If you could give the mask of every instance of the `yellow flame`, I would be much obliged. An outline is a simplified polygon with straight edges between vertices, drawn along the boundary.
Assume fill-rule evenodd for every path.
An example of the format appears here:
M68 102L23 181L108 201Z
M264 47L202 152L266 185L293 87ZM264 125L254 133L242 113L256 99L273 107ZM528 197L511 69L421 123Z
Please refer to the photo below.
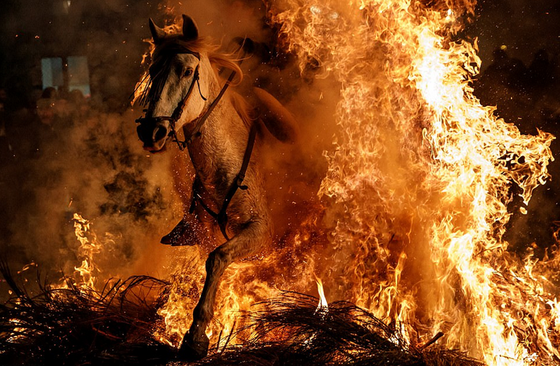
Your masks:
M91 229L90 222L77 213L74 213L73 218L75 235L80 244L78 251L78 257L83 258L80 267L74 267L75 275L78 279L77 284L92 289L96 289L96 280L95 273L99 272L99 268L94 263L94 256L102 250L95 234Z
M319 296L319 303L317 308L316 312L322 311L320 312L328 312L328 303L325 296L322 281L318 278L316 278L317 288Z
M200 294L199 287L201 290L204 279L204 254L202 248L186 248L179 253L174 254L180 259L176 264L177 268L174 273L171 279L171 285L164 305L158 309L158 314L162 320L154 329L153 335L156 340L174 347L179 347L185 334L189 329L192 318L192 312Z
M482 106L474 95L470 80L481 68L475 44L451 39L460 26L457 19L474 8L474 2L455 2L453 8L437 3L431 7L417 1L382 0L282 2L275 20L281 24L292 51L299 56L302 71L309 60L317 60L327 74L341 83L341 99L337 108L337 122L340 130L335 151L328 154L329 171L322 184L321 194L333 203L326 210L333 212L331 244L335 247L334 262L342 262L348 268L340 270L342 280L349 284L350 300L369 308L379 317L402 325L402 331L409 341L424 340L435 330L445 333L443 341L447 347L461 349L491 365L529 364L535 359L544 364L559 356L551 334L556 316L554 292L543 292L539 282L514 254L507 253L508 245L502 237L511 214L507 211L512 183L519 186L524 203L528 204L534 189L548 180L547 166L552 159L550 144L554 137L539 130L535 136L521 135L516 127L494 116L494 108Z
M473 93L472 78L481 70L476 43L454 40L465 14L473 13L474 0L425 2L408 0L281 0L271 8L271 20L281 25L289 49L297 56L303 73L309 61L322 67L317 77L334 79L341 86L335 119L338 127L335 149L325 154L329 167L319 193L326 204L324 222L313 218L286 240L286 248L258 261L234 264L224 274L215 308L215 318L210 327L213 342L232 329L237 309L247 310L253 302L274 296L278 288L306 291L313 273L337 283L329 289L329 297L355 302L389 324L395 324L409 343L427 344L435 333L445 334L437 343L449 348L462 350L490 365L553 365L559 358L560 308L557 296L560 291L550 275L560 268L559 259L551 255L539 261L531 254L522 259L508 251L508 243L502 238L511 215L506 206L511 202L510 187L516 185L526 206L534 190L548 180L547 166L553 160L550 147L553 136L540 130L534 136L522 135L516 127L494 116L495 108L483 106ZM177 347L187 329L203 281L205 252L192 253L193 268L179 268L182 285L174 284L166 305L159 311L165 322L155 335ZM313 235L322 230L328 231L328 242ZM328 306L317 280L321 301L318 308ZM290 253L290 248L308 248L305 254Z

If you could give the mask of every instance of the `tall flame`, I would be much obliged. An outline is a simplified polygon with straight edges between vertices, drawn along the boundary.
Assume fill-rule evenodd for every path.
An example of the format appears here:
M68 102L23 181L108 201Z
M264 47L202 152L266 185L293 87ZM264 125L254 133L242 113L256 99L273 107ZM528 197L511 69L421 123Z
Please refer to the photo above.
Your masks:
M76 280L78 285L91 289L96 289L96 275L99 271L99 268L95 265L94 260L95 255L101 251L101 247L94 232L91 229L90 222L79 214L75 213L73 216L75 236L80 244L77 254L81 261L81 265L78 267L74 267Z
M516 190L526 206L536 188L547 181L553 135L538 130L534 136L522 135L516 127L495 116L495 108L482 106L473 93L471 80L481 69L476 44L456 39L465 17L474 11L474 0L415 1L411 0L278 0L270 6L271 21L279 24L288 48L297 56L303 73L309 63L320 66L318 77L333 78L340 86L336 117L338 129L333 150L325 155L329 166L319 193L324 205L324 214L311 215L287 241L285 247L267 257L251 262L233 264L224 274L215 308L215 318L210 327L212 341L220 343L220 334L232 331L237 309L249 310L250 304L275 295L278 288L305 291L311 290L313 274L329 279L329 298L350 300L400 330L410 344L425 345L436 340L445 347L462 350L490 365L552 365L560 360L560 314L559 289L550 272L560 269L560 258L549 255L539 261L529 252L524 259L509 251L503 236L512 213L507 209ZM187 328L204 274L205 254L201 251L187 255L191 268L178 267L183 276L170 291L168 301L160 311L163 321L154 336L176 347Z
M328 201L333 263L344 263L336 273L348 285L339 295L373 311L377 316L400 325L410 342L423 341L435 331L443 331L446 347L462 349L492 365L544 364L559 360L557 291L544 290L541 279L531 274L537 260L525 264L507 251L508 243L502 239L511 214L507 208L512 199L512 187L519 186L524 204L528 203L535 188L548 180L547 167L552 158L550 147L553 136L539 130L535 136L522 136L516 127L494 116L494 108L482 106L473 93L471 78L479 71L480 60L476 55L476 44L453 40L453 35L460 27L459 18L473 9L475 3L464 1L428 5L412 0L308 1L302 6L300 1L285 0L273 19L282 25L290 49L297 54L304 67L311 60L339 81L341 98L337 108L337 122L340 129L334 152L327 154L329 170L319 193Z

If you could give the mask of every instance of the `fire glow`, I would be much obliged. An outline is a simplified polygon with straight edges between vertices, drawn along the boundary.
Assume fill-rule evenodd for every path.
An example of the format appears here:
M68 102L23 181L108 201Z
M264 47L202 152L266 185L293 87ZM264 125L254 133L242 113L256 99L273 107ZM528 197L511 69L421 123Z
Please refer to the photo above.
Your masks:
M77 253L82 260L80 267L74 267L75 272L75 276L78 280L78 285L93 289L96 289L96 281L95 272L98 272L99 270L94 263L94 256L102 250L95 234L91 231L90 222L78 214L74 214L73 219L76 238L80 244Z
M554 136L540 131L534 136L522 136L516 127L493 116L494 108L481 106L469 83L480 67L475 45L450 39L458 27L454 14L462 15L472 10L474 4L457 4L456 8L438 11L411 1L309 2L302 8L291 2L274 18L283 25L291 48L303 63L314 58L341 83L341 98L337 111L337 122L341 130L334 152L328 154L329 172L323 181L320 194L330 202L327 211L336 212L332 244L342 252L355 254L347 266L355 271L342 270L342 278L352 285L348 297L358 305L369 309L380 318L399 323L410 343L426 339L425 329L444 332L445 346L464 350L491 365L542 364L558 360L558 309L554 292L545 291L540 283L546 275L538 279L531 273L538 267L542 272L544 263L531 259L525 266L506 251L509 244L502 239L510 214L507 210L513 184L520 186L524 203L528 203L534 189L548 179L546 168L552 158L549 146Z
M325 154L329 166L319 193L323 206L322 221L310 220L291 239L293 247L309 245L317 225L328 233L328 251L310 250L288 269L281 262L283 251L253 262L234 264L223 277L211 332L213 342L217 342L234 327L236 311L249 309L251 304L276 295L278 288L311 291L314 274L328 282L329 299L345 299L372 312L377 317L398 328L411 345L427 344L435 333L443 334L438 343L450 349L460 349L490 365L551 365L560 360L560 306L557 299L558 289L550 277L559 262L550 256L538 261L530 252L522 259L508 251L508 243L502 238L511 215L512 187L517 186L524 204L528 204L534 190L548 181L547 166L553 158L549 148L554 136L539 130L534 136L522 135L516 127L495 116L493 107L482 106L474 95L471 80L481 69L475 44L454 39L464 17L474 10L474 1L448 2L453 8L405 0L309 1L281 0L272 5L270 19L281 26L286 45L300 60L302 72L311 61L321 66L321 77L334 78L341 88L336 117L338 128L334 149ZM188 325L197 291L193 285L202 283L204 254L191 248L186 260L194 265L177 273L189 273L170 290L169 298L159 314L166 319L154 335L160 340L177 347ZM299 274L298 279L283 277L286 270ZM267 272L273 281L259 274Z

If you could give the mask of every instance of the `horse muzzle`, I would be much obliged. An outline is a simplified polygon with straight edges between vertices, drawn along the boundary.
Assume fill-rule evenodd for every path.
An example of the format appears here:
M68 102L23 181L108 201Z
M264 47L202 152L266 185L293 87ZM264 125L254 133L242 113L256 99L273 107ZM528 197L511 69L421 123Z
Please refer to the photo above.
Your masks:
M137 129L138 138L143 142L143 148L148 151L152 152L156 152L160 151L164 148L167 141L170 136L171 131L170 118L164 117L155 117L150 118L141 118L137 119L138 124Z

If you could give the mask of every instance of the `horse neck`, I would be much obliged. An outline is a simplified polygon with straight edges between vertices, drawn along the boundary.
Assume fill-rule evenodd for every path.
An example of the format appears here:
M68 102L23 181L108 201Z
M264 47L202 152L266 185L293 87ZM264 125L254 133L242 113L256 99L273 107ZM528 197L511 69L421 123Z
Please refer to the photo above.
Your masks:
M189 145L189 153L194 167L198 175L203 181L218 182L236 175L241 165L249 133L248 129L234 107L227 92L226 92L206 121L200 132L200 136ZM220 84L216 78L210 82L207 106L216 98L222 88L224 81Z

